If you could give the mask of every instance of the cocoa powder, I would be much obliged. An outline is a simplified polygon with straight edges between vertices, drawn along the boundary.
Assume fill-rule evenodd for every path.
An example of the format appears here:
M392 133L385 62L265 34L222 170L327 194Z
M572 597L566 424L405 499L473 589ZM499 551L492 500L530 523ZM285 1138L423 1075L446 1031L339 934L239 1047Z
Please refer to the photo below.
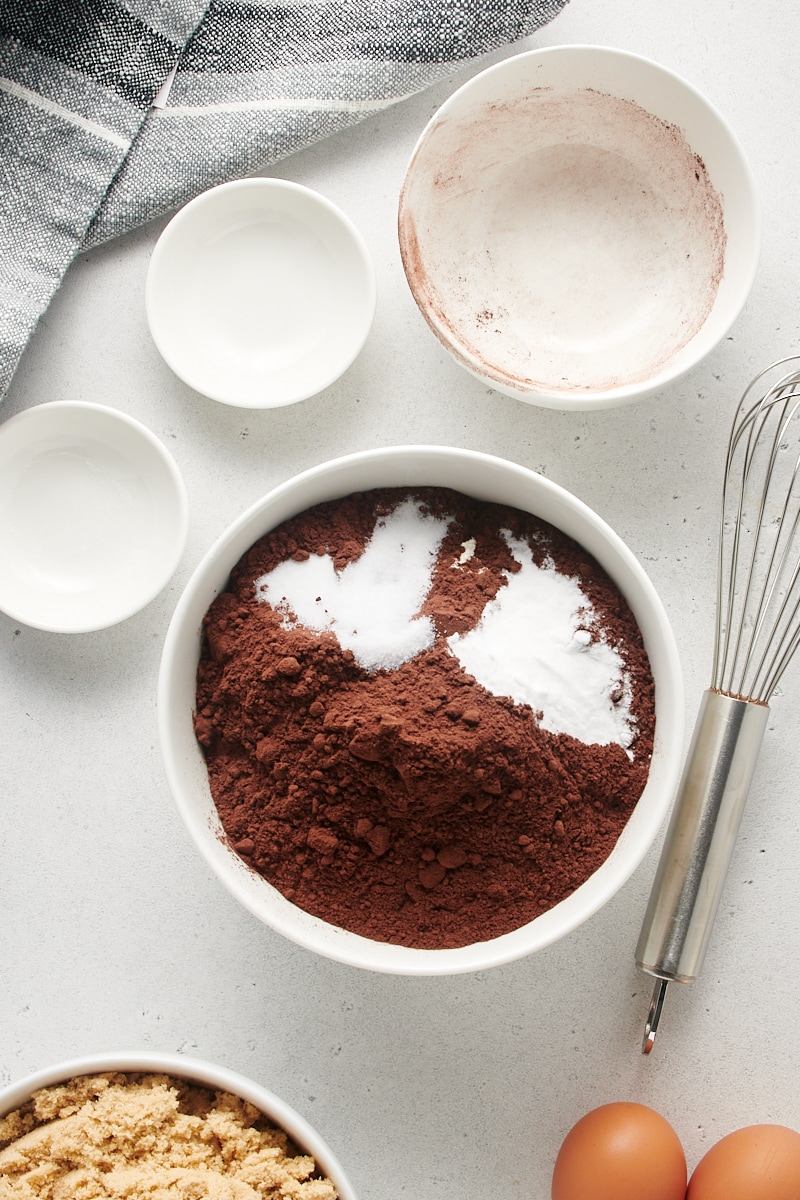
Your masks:
M207 614L197 680L196 735L205 755L212 794L228 841L245 862L304 910L358 934L395 944L429 949L461 946L508 933L556 904L589 877L609 855L646 783L653 743L655 690L639 627L614 583L582 547L544 522L513 508L477 501L447 489L413 489L432 513L452 516L422 613L434 619L435 643L395 670L365 671L332 633L287 626L285 616L257 598L254 581L287 559L330 553L338 571L361 555L380 515L390 512L410 489L382 489L319 505L283 523L246 552ZM444 639L475 627L487 603L518 568L498 530L505 528L530 545L537 563L552 562L562 574L578 579L595 612L596 630L620 651L630 677L636 730L633 746L592 745L543 729L531 707L491 693L463 670ZM471 537L475 551L458 573L447 568Z

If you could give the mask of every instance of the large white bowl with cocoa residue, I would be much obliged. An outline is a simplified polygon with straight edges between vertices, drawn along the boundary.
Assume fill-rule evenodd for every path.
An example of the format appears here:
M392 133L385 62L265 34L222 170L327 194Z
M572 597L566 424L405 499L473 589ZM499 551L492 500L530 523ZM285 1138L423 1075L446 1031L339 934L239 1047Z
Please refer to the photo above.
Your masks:
M699 363L726 335L750 294L760 251L760 218L752 176L742 148L725 119L696 88L661 65L628 52L599 46L562 46L523 53L489 68L459 88L432 117L413 151L400 194L398 228L403 265L413 297L434 335L463 367L496 390L530 403L564 409L592 409L620 405L664 389Z
M213 1093L226 1093L244 1100L266 1117L270 1125L288 1135L292 1155L310 1155L314 1162L309 1178L325 1177L333 1184L340 1200L356 1200L355 1193L339 1161L325 1141L301 1114L263 1085L228 1068L180 1054L143 1050L126 1050L85 1055L39 1069L9 1084L0 1091L0 1127L4 1118L22 1108L42 1089L59 1088L82 1077L113 1076L120 1074L130 1076L167 1076L178 1084L183 1081ZM136 1130L126 1126L126 1134L110 1152L103 1169L127 1166L124 1162L115 1163L115 1153L136 1158ZM31 1165L24 1154L16 1154L8 1175L12 1180ZM192 1161L184 1147L177 1147L175 1166L192 1166ZM57 1161L57 1170L68 1171L68 1150ZM220 1181L212 1164L207 1173L209 1185ZM38 1127L54 1133L56 1117ZM245 1187L241 1182L230 1178L225 1181L231 1189ZM154 1145L152 1130L143 1130L143 1140ZM158 1117L163 1120L164 1108L159 1106ZM50 1153L58 1159L58 1150L51 1148ZM170 1189L176 1185L173 1179L169 1182ZM6 1145L13 1146L14 1138Z
M558 485L522 466L478 452L437 446L408 446L365 451L322 464L281 484L243 513L219 538L196 568L176 608L165 642L158 686L158 715L162 752L170 788L194 845L225 887L256 917L294 942L325 957L375 971L413 975L441 975L480 970L525 956L567 935L600 909L640 865L667 815L678 779L683 747L683 691L677 651L668 618L650 580L635 556L600 516ZM509 505L540 517L577 541L600 563L626 600L641 630L655 685L655 735L647 785L607 859L584 883L545 913L504 935L449 949L416 949L374 940L327 923L294 904L255 871L230 847L212 797L206 761L196 738L193 720L204 616L215 598L226 588L231 571L245 552L261 537L289 518L319 503L379 487L447 487L478 499Z

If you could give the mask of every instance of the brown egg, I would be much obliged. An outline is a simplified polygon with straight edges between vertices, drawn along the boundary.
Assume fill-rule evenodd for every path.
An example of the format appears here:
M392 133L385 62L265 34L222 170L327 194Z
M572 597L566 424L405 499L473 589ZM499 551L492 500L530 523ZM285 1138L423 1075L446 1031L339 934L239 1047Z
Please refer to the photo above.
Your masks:
M762 1124L742 1128L724 1137L709 1149L692 1173L686 1200L800 1200L800 1133L781 1125Z
M586 1114L568 1133L557 1156L551 1186L551 1200L685 1200L687 1171L684 1152L678 1136L667 1121L650 1107L631 1102L615 1102L600 1107Z

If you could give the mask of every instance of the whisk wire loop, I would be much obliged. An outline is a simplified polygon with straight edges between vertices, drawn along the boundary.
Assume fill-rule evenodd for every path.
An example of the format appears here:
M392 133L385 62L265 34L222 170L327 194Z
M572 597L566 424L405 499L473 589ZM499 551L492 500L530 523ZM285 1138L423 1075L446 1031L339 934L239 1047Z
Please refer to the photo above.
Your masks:
M786 359L756 376L744 393L731 430L725 466L717 571L717 610L712 687L727 694L767 704L800 641L800 359ZM766 387L766 376L791 363L793 368ZM752 399L755 389L761 389L757 400Z

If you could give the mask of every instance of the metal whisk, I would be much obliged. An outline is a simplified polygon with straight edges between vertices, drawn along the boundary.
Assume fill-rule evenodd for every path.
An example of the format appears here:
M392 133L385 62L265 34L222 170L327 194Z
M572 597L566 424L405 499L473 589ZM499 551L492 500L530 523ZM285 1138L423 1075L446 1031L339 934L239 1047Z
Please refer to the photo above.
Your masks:
M739 403L731 430L724 476L717 573L716 628L711 686L704 694L636 950L636 966L656 979L642 1046L645 1055L653 1049L669 981L690 982L699 974L718 907L769 713L768 703L800 641L800 358L787 358L767 368L752 381Z

